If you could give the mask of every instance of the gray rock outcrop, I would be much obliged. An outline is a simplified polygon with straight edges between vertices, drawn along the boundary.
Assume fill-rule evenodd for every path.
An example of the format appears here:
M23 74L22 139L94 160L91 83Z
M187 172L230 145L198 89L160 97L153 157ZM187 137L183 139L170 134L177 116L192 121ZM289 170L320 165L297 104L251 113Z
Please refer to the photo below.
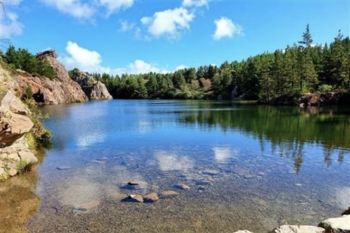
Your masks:
M78 69L74 69L72 72L72 79L78 83L81 87L90 100L107 100L112 99L111 95L104 84L100 81L96 81L92 76L84 72L79 71Z

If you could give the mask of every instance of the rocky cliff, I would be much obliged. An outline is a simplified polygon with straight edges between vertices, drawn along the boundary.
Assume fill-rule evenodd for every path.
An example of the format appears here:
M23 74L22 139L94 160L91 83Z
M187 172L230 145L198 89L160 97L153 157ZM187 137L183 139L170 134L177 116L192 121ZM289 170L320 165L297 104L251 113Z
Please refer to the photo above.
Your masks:
M33 153L35 149L33 146L34 142L32 131L34 130L35 124L32 119L32 113L24 103L15 95L15 91L18 90L18 86L16 82L7 70L3 68L0 62L0 180L3 180L20 172L26 169L29 165L37 162L37 159Z
M36 102L42 104L59 104L79 102L84 102L88 100L86 95L78 84L70 78L67 71L61 63L57 59L57 54L53 51L46 51L37 55L39 59L43 59L47 60L54 69L56 73L56 78L52 79L45 77L29 74L22 71L18 71L16 78L18 82L19 86L20 95L25 96L29 91L32 95Z
M90 100L105 100L112 99L111 95L104 84L100 81L96 81L93 77L86 73L82 72L77 69L74 69L72 73L72 79L78 83L81 87Z

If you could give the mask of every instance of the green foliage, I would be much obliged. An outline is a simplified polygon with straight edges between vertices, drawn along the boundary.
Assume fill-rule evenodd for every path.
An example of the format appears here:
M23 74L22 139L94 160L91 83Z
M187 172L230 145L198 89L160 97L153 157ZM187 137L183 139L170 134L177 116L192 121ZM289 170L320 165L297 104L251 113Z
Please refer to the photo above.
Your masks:
M32 99L33 95L33 92L31 87L29 86L28 85L25 89L25 94L24 95L25 99Z
M25 172L29 170L30 168L30 167L27 161L23 160L19 160L16 165L16 168L20 174Z
M32 74L35 74L45 76L51 79L53 79L57 76L54 70L46 60L42 60L31 54L28 50L19 48L19 49L14 48L16 47L10 46L6 52L6 53L2 55L3 58L5 62L9 64L13 69L20 69Z
M327 84L324 84L320 86L319 89L320 92L328 92L332 91L333 87L332 86Z
M42 120L48 118L48 116L42 113L40 109L37 106L34 100L32 99L25 99L24 101L30 110L31 114L31 118L34 124L31 134L28 134L27 138L27 142L31 148L32 149L34 149L39 146L48 147L52 146L51 145L52 134L50 131L43 127L42 123Z
M225 62L219 67L212 65L178 70L172 73L165 74L147 73L149 74L115 76L106 74L94 74L95 79L105 83L108 89L114 98L167 98L190 99L228 99L235 98L249 100L257 100L263 103L294 103L303 93L332 90L345 90L350 91L350 42L349 37L344 38L340 31L330 45L314 45L308 24L298 45L289 46L283 50L277 50L272 53L264 53L239 62Z

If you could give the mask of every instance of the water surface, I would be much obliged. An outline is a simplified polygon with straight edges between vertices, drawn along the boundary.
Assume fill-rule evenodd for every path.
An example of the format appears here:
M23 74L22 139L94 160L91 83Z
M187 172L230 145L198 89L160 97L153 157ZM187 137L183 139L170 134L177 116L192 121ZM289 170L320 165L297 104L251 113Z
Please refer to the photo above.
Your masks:
M199 101L172 101L158 100L127 101L117 100L83 104L51 106L44 108L52 117L44 123L53 133L53 148L47 151L40 164L28 174L14 178L0 185L1 218L7 224L0 224L0 232L22 232L26 229L30 232L214 232L231 233L240 229L247 229L259 233L266 232L281 224L318 224L322 219L338 215L350 205L350 109L312 109L305 111L290 107L279 107L236 105L229 102ZM122 201L129 192L145 194L151 191L160 192L166 190L179 191L178 197L160 200L152 204L141 204ZM133 190L125 184L130 180L138 180L143 182L139 188ZM174 186L180 182L191 186L190 191L179 190Z

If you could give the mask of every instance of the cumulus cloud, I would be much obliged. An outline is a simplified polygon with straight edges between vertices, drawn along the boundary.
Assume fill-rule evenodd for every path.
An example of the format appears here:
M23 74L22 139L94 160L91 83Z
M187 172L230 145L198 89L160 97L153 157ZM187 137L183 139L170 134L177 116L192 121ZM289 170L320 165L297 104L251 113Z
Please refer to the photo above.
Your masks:
M64 64L69 68L73 68L75 67L88 71L92 71L95 69L100 67L102 61L99 53L95 51L89 50L85 48L81 47L76 43L71 41L69 41L66 46L66 52L67 52L69 56L65 57L63 60Z
M105 8L109 15L119 10L129 8L134 4L134 0L92 0L88 1L78 0L40 0L45 4L56 9L61 12L72 16L79 19L88 19L92 17L95 13L99 11L101 7ZM18 0L11 0L14 1L20 1Z
M236 24L231 20L230 19L225 17L221 17L214 22L216 26L216 29L214 34L213 37L215 40L219 40L225 38L231 38L237 35L241 35L242 33L242 28L240 25Z
M127 67L123 68L118 68L116 69L116 73L121 74L127 73L132 74L141 74L153 72L161 73L165 73L169 71L165 70L163 70L152 64L151 64L139 59L136 60L128 65Z
M200 7L207 6L208 4L208 0L183 0L182 5L184 7Z
M66 46L66 50L67 56L61 57L60 59L68 69L78 68L83 71L92 72L106 73L115 74L140 74L144 73L155 72L166 73L167 71L156 66L152 64L146 62L140 59L136 59L136 60L125 67L119 67L115 68L107 67L102 65L102 59L100 54L96 51L87 49L82 47L76 42L69 41Z
M106 7L109 13L112 13L121 9L125 9L130 7L134 4L134 0L99 0L99 2L102 6Z
M23 25L18 19L18 18L17 14L9 10L7 10L7 12L0 10L0 39L7 39L13 37L11 36L16 36L22 34L24 26ZM19 5L21 1L19 0L9 0L11 1L6 1L3 3L7 5L6 6L10 5L15 6Z
M159 38L159 37L164 36L172 38L177 37L181 31L185 30L190 28L190 24L193 19L196 16L187 9L183 7L178 8L165 10L154 13L154 15L150 17L144 17L141 19L141 23L146 26L148 31L151 36Z
M55 8L61 12L72 16L78 18L82 19L86 19L92 16L95 12L95 10L90 4L81 2L80 0L40 0L47 5Z

